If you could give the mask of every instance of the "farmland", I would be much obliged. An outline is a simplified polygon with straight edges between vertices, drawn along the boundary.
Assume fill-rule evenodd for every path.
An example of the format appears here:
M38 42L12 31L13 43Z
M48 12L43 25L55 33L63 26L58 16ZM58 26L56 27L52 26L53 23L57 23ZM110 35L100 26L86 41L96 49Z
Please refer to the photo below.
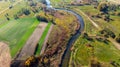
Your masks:
M41 38L40 38L36 52L36 55L39 55L44 42L47 34L49 30L52 23L50 22L49 22L43 33Z
M11 52L12 57L14 57L17 52L21 49L28 38L32 33L38 24L39 22L34 20L37 20L34 18L24 18L22 19L16 20L12 20L5 23L6 24L1 25L0 30L0 40L4 42L7 42L9 44Z
M16 1L12 3L13 2L7 2L9 1L5 2L0 2L2 4L0 4L1 6L0 7L2 7L0 10L1 11L4 11L4 12L1 13L0 16L0 41L4 42L8 44L10 48L10 52L13 59L15 57L18 52L19 54L20 49L23 47L27 40L31 35L36 27L39 23L39 21L37 21L37 20L34 16L33 12L29 11L31 12L31 14L27 16L23 16L16 20L15 18L14 20L14 15L18 14L18 12L19 12L24 8L30 9L30 6L26 3L28 2L26 2L22 0L23 1L18 2L18 4L17 1ZM9 5L11 4L15 4L13 3L17 3L17 4L10 9L8 9L5 11L4 10L5 9L11 6ZM7 20L5 16L7 14L9 15L7 16L11 19L9 20ZM5 4L5 6L2 5ZM4 6L4 9L3 8Z

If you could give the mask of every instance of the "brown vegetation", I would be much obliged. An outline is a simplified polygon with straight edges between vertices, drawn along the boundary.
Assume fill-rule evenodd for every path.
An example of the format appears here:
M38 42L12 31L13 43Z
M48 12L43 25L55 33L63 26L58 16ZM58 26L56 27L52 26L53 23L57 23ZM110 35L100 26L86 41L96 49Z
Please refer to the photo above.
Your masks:
M72 15L66 12L62 11L55 11L55 13L51 12L43 13L39 15L42 16L43 16L50 20L52 20L55 24L49 38L45 52L43 55L43 56L47 56L50 61L50 67L57 67L59 66L62 55L66 47L68 41L71 36L75 33L78 28L79 27L77 21L78 23L78 21L75 16Z

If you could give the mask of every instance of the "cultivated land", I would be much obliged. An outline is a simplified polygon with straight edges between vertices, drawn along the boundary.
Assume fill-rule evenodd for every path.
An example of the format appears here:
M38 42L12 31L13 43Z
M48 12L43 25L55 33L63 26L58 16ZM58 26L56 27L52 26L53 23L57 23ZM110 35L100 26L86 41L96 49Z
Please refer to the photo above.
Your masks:
M27 40L31 35L36 27L39 23L39 21L36 21L38 20L34 17L34 13L30 11L31 14L26 16L24 15L20 16L20 19L15 20L14 17L15 14L19 14L17 13L23 9L23 8L30 9L30 7L27 2L23 0L18 0L20 1L10 2L6 1L8 2L0 2L1 3L2 3L0 7L5 7L3 8L5 9L1 8L0 13L0 40L7 43L9 45L10 49L10 52L13 59L19 51L24 45ZM7 14L9 15L7 16L11 19L8 21L5 16ZM11 9L9 8L11 3L12 7ZM5 4L5 6L2 5Z
M36 27L39 23L35 18L21 18L23 19L13 20L9 21L4 23L5 24L0 25L0 40L4 42L8 43L9 47L10 45L10 51L13 58L17 52L22 48L26 41L32 33Z
M34 55L36 48L38 44L39 40L41 37L43 33L43 32L45 29L47 25L48 24L44 22L40 22L40 23L36 28L30 37L27 41L25 45L22 49L18 55L17 59L19 59L19 60L28 58L30 56ZM39 52L39 54L40 54L40 53Z
M16 58L18 56L17 60L18 59L20 59L20 60L26 57L27 55L27 59L29 54L29 56L34 55L34 53L39 56L42 46L44 43L44 42L46 43L45 39L48 40L48 37L52 29L51 24L53 23L41 22L41 23L34 17L38 14L34 14L30 8L31 7L27 5L29 4L24 1L25 0L20 0L20 2L16 4L16 5L11 8L9 8L10 5L6 2L8 5L7 5L3 7L8 9L2 9L1 7L0 20L0 41L2 41L8 44L10 48L10 51L12 58ZM24 14L19 17L19 19L15 20L14 17L15 14L19 14L17 13L23 8L25 8L30 9L30 13L32 14L28 15L24 15ZM7 14L8 14L7 16L11 19L9 20L5 20L8 19L4 16ZM49 30L49 28L51 28L50 32ZM21 53L19 54L18 54L19 52ZM43 50L45 50L44 48ZM21 50L21 52L19 51ZM39 9L40 11L40 8ZM36 46L37 45L39 46ZM26 49L27 48L29 49Z
M52 28L50 27L54 27L53 26L51 22L48 23L47 24L47 25L45 29L42 34L41 38L39 40L38 45L36 50L35 55L38 55L39 57L40 53L42 53L45 49L47 47L42 47L45 46L48 40L48 38L51 32Z
M41 49L40 55L44 54L45 48L47 47L47 41L48 41L49 36L52 30L54 25L53 24L48 24L52 26L48 26L49 27L49 30L47 28L46 31L44 33L46 33L47 35L46 35L46 38L43 38L44 39L44 42L42 42L43 40L42 40L42 37L40 41L41 44L43 44L43 46L40 47ZM39 53L40 50L39 49L37 53ZM46 32L48 32L46 33ZM48 34L47 33L48 33ZM44 34L43 34L44 35ZM45 36L44 36L45 37ZM42 41L41 41L42 40Z
M9 47L8 45L2 42L0 42L0 67L4 67L2 66L7 67L9 67L10 66L11 58Z

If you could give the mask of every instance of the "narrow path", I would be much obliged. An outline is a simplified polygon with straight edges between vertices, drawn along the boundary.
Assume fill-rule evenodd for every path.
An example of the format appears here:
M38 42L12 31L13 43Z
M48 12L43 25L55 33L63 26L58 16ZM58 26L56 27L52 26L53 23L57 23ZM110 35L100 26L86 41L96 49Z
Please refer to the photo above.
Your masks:
M110 38L108 40L113 43L115 47L119 50L120 50L120 44L115 41L114 39Z
M98 29L101 29L98 24L95 23L90 17L86 15L83 11L79 10L84 16L88 18L91 23ZM77 10L78 10L78 9L77 8Z
M46 48L48 39L53 27L53 24L52 24L48 32L44 42L41 50L40 55L44 53L45 49Z
M20 60L25 59L30 56L33 55L34 55L34 54L37 44L38 43L40 38L41 38L42 34L44 31L47 25L48 24L44 22L40 22L40 23L35 30L28 40L25 45L20 52L16 59Z
M9 10L9 7L7 7L7 8L1 11L0 10L0 14L4 13L5 11ZM18 4L18 3L22 1L23 0L20 0L16 2L11 6L14 6Z

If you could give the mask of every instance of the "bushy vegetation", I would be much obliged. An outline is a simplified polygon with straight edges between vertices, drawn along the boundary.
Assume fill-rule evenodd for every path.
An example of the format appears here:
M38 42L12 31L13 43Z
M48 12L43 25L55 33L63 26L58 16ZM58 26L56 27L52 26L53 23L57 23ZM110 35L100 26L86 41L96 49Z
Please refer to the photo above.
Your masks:
M66 12L62 11L55 11L55 13L49 12L44 13L42 12L39 14L41 18L42 17L46 18L48 21L51 21L55 23L55 24L52 31L51 31L48 42L47 41L47 46L44 54L42 55L45 56L49 57L50 62L50 66L58 66L60 62L61 59L57 59L62 57L62 53L64 52L66 45L69 39L72 35L73 34L77 31L75 30L78 29L79 25L78 27L78 22L75 16L72 15ZM42 63L47 64L46 63L42 62L41 62ZM40 65L44 66L42 64ZM72 17L69 17L70 16ZM41 41L40 42L41 44Z
M93 59L97 62L99 62L100 66L103 67L108 67L112 66L110 62L113 61L118 60L120 58L119 51L120 50L118 50L113 46L112 45L109 41L108 44L104 43L105 42L98 41L95 39L94 41L90 41L85 38L79 37L79 38L76 42L74 46L74 50L73 50L71 55L72 57L71 63L72 62L74 63L70 64L72 65L70 66L75 65L75 67L83 66L87 66L91 63L95 63L93 61L89 61ZM86 45L88 44L92 44L90 45L94 47L94 51L92 51L92 47ZM94 52L94 55L91 53Z
M120 34L116 37L116 40L119 44L120 42Z
M110 37L114 39L116 36L113 32L106 28L101 31L100 32L104 37L109 38Z
M112 38L116 39L114 38L118 36L115 34L119 34L119 32L114 32L119 30L115 28L117 27L115 26L119 26L115 24L119 22L118 20L119 20L117 15L113 17L111 14L111 10L110 12L108 8L108 11L109 13L105 15L110 15L110 19L112 19L114 20L109 22L111 23L106 23L108 22L101 17L105 14L99 10L93 7L95 6L92 5L90 6L86 5L82 6L79 6L75 8L72 8L72 10L76 11L78 13L84 18L85 24L85 34L78 38L78 39L74 45L72 52L71 57L70 67L74 67L75 65L75 67L84 66L91 66L92 62L93 64L94 62L90 60L93 59L93 54L90 52L93 52L91 47L88 47L88 44L90 44L90 46L94 47L94 51L95 55L94 57L95 63L96 63L102 67L110 67L114 65L117 65L117 63L120 63L116 60L119 60L120 56L119 54L119 50L114 47L112 43L111 43L105 38ZM82 14L81 11L82 11L87 15L97 24L103 29L101 32L103 33L104 30L104 33L103 35L98 34L100 30L96 29L92 24L87 18L87 17ZM100 17L93 17L91 16L95 16L100 13L101 14ZM113 64L111 64L111 60L113 63L115 60L115 63ZM91 40L92 37L92 42ZM118 9L117 10L118 12Z

